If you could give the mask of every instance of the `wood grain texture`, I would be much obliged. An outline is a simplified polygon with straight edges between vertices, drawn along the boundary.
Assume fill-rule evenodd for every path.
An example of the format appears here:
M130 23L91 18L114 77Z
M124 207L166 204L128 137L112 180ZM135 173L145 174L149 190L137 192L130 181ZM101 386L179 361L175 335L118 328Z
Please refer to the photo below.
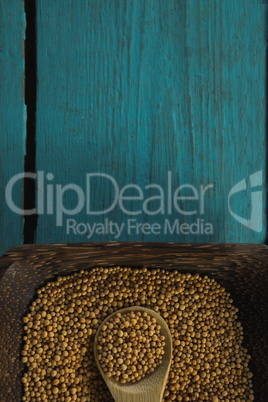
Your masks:
M145 266L151 268L176 269L183 273L188 272L192 274L208 275L213 278L230 292L235 304L239 309L239 319L244 327L245 345L252 357L251 368L253 375L255 398L258 402L266 402L268 389L268 345L267 341L268 323L268 254L266 246L249 244L182 244L131 242L111 243L63 244L22 246L12 249L0 258L0 264L2 275L0 282L0 322L6 325L0 325L0 370L5 381L0 381L0 401L16 402L20 400L22 395L21 378L23 367L20 357L23 329L22 318L36 294L36 290L59 275L70 274L81 269L88 269L92 267L103 266L109 267L121 265L136 268Z
M214 188L207 191L205 198L205 213L185 217L175 211L151 216L144 213L133 217L122 213L118 206L104 216L87 216L85 208L73 218L79 223L103 223L106 218L118 223L127 223L127 218L135 218L139 222L157 222L163 226L166 218L192 223L199 218L214 224L213 235L179 234L174 233L146 234L124 230L118 239L112 233L95 234L89 239L86 234L67 233L66 220L71 216L64 216L63 227L56 227L55 214L39 216L36 238L38 242L70 241L135 240L148 241L241 242L263 243L265 238L265 208L263 208L263 229L257 233L237 222L228 211L228 193L237 182L262 169L265 176L266 157L265 124L265 58L266 6L246 1L213 1L143 0L89 0L84 2L43 0L37 4L38 59L37 150L37 170L54 173L53 185L75 183L85 190L87 173L100 172L110 174L121 187L132 182L143 188L150 183L158 183L166 190L168 169L172 172L173 190L184 183L196 186L212 184ZM114 198L113 188L107 180L95 180L91 193L92 209L98 210L109 206ZM234 212L249 220L251 209L250 189L233 196L231 205ZM68 191L64 200L66 208L73 208L77 201L75 193ZM196 208L196 202L181 201L181 208L188 211ZM156 195L156 190L144 191L146 197ZM128 204L129 209L136 210L141 203ZM261 209L260 198L256 208Z
M24 60L23 50L25 27L25 19L23 3L15 0L6 1L0 0L0 27L1 31L0 48L0 150L0 225L1 229L0 236L0 253L2 253L11 247L23 243L23 217L14 213L8 208L5 198L5 188L9 180L16 174L23 172L25 149L26 112L23 95L24 71ZM14 188L13 199L16 205L22 209L23 195L22 181L19 181Z

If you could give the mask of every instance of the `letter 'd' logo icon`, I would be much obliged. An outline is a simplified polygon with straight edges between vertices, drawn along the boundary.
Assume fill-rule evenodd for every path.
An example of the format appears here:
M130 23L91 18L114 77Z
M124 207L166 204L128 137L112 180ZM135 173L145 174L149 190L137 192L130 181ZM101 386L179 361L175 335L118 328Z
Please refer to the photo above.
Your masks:
M228 208L231 215L240 223L250 229L256 232L261 232L263 228L262 221L263 199L262 194L262 190L252 190L257 187L262 186L263 182L262 181L262 171L259 171L249 176L251 177L249 179L251 190L252 188L251 197L251 214L250 219L246 219L233 212L231 209L230 202L231 197L238 192L245 191L247 188L246 178L242 180L232 187L229 193L228 198Z

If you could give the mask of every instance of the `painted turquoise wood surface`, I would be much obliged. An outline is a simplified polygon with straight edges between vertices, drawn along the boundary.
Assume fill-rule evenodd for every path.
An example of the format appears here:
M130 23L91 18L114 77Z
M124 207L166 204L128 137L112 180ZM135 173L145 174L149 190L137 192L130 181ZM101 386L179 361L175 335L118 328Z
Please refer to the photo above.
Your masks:
M166 204L164 214L150 215L144 212L131 217L116 206L107 214L94 216L87 214L85 206L78 214L63 215L62 226L56 226L56 214L40 213L36 235L36 242L120 240L244 242L263 243L266 231L264 194L256 193L251 202L251 188L243 189L244 182L240 183L240 191L230 198L231 215L228 208L228 194L233 186L245 178L248 188L250 175L262 170L264 180L266 165L265 105L266 6L247 1L240 2L233 0L221 1L133 0L63 1L43 0L37 3L38 56L37 131L37 170L53 174L44 184L63 185L74 183L85 190L87 173L102 172L114 178L120 187L132 183L141 187L146 197L156 195L160 189L144 190L145 186L154 183L161 185L167 194L167 173L171 171L173 190L182 184L191 184L199 190L201 184L214 186L205 193L204 215L200 209L200 201L180 200L179 207L185 211L198 213L185 216L174 209L169 215ZM127 225L130 218L142 222L162 224L159 234L146 234L134 229L128 232L126 225L118 238L110 229L101 235L101 228L90 237L83 224L105 223L105 219ZM90 192L90 209L99 210L108 208L114 198L113 186L106 178L95 180ZM205 234L195 226L190 234L171 233L165 225L167 217L172 225L176 219L191 224L199 219L213 224L213 234ZM64 196L64 208L74 208L77 203L77 194L69 189ZM74 227L67 232L67 218L81 224L79 233L74 234ZM142 201L124 203L129 210L138 212ZM159 208L158 200L150 204L150 210ZM261 183L261 175L254 178L252 185ZM234 214L248 220L242 224L235 218ZM195 196L192 189L180 193ZM138 189L132 189L132 195L138 195ZM255 222L249 222L252 210ZM246 226L253 225L257 232ZM50 198L50 213L53 204Z
M0 229L0 254L13 246L23 243L23 219L21 215L14 214L7 206L5 198L5 188L10 178L19 173L23 172L25 148L25 138L26 116L23 95L24 63L23 54L23 50L25 26L25 20L23 2L12 0L0 0L0 80L0 190ZM22 208L23 196L22 182L20 180L14 188L13 195L13 199L17 206Z

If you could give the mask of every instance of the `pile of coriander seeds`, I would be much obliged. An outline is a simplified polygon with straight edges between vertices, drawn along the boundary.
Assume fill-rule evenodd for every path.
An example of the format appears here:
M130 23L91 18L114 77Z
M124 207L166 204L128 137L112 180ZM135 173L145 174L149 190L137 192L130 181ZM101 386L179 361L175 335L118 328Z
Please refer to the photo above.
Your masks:
M56 278L37 291L37 297L30 307L29 312L23 319L25 332L22 359L26 366L26 370L22 380L24 388L23 401L62 401L66 402L77 401L109 402L113 400L96 366L93 347L94 337L99 326L106 317L120 309L132 306L144 306L156 311L164 318L171 332L173 345L173 357L168 380L164 394L163 401L203 401L246 402L254 400L252 384L252 374L248 366L250 357L242 344L243 338L243 330L237 316L238 309L234 307L230 294L213 279L199 276L161 269L101 268L99 267Z

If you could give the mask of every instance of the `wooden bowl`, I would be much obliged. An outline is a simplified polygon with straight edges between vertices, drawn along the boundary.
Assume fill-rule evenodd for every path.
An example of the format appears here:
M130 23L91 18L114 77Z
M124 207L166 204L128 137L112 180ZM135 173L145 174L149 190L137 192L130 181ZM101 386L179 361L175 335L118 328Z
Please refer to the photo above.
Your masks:
M103 243L34 245L17 247L4 254L0 259L0 372L1 376L0 387L0 402L18 402L22 396L22 388L21 379L24 367L20 360L21 356L23 330L22 319L36 294L36 290L50 280L58 275L69 274L77 270L100 266L110 267L116 265L132 267L161 267L165 269L176 269L183 272L206 274L215 279L231 293L234 303L239 309L239 317L244 329L244 345L252 357L250 367L254 375L253 379L255 398L256 402L266 402L268 391L268 256L267 247L262 245L212 244L136 243L111 243Z

